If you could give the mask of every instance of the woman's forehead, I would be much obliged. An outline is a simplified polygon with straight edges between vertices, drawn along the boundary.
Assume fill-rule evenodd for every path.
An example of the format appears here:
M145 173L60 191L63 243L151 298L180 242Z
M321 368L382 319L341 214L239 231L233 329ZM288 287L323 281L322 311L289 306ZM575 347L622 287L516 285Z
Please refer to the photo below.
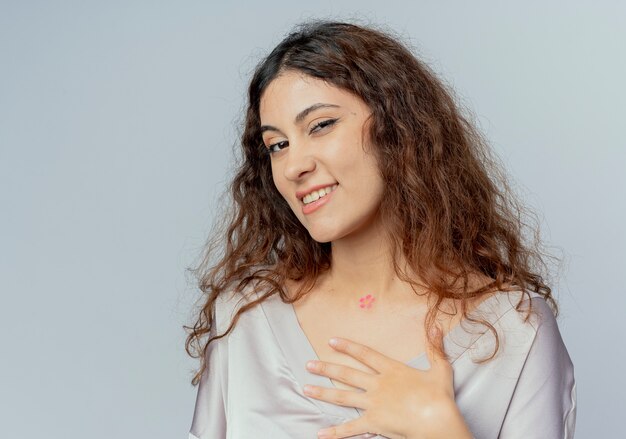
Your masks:
M320 79L309 76L302 73L290 72L282 74L271 81L266 88L263 93L260 101L261 111L269 109L264 106L277 100L284 101L299 100L311 98L338 96L344 93L342 90Z
M348 91L340 88L321 79L297 72L289 72L280 75L269 83L261 97L259 111L262 123L271 123L270 119L279 118L287 118L291 121L303 110L314 105L323 104L328 106L349 107L355 107L361 105L360 99Z

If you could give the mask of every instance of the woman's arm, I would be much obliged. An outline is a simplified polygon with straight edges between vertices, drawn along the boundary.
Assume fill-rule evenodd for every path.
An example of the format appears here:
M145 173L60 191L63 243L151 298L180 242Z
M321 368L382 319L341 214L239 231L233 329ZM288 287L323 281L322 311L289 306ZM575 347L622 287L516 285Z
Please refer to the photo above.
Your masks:
M564 344L555 319L544 298L533 298L532 303L533 309L537 310L539 317L536 334L521 372L502 426L499 437L503 439L530 438L570 439L574 437L576 413L576 389L573 365Z
M198 388L192 424L189 434L189 439L222 439L226 438L226 416L224 392L224 388L222 376L226 371L226 363L222 362L220 355L220 345L225 342L226 337L210 342L206 356L207 366L201 378ZM214 323L210 333L210 337L215 336L217 323L214 318Z

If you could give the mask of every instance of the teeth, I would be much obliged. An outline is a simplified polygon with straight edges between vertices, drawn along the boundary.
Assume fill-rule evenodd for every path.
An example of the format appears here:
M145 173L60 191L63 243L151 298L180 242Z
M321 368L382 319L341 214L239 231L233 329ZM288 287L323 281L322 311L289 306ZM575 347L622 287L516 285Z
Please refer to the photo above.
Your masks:
M334 184L336 185L326 187L316 191L311 192L311 193L306 195L303 199L303 202L305 205L317 200L322 197L334 190L338 185L339 184Z

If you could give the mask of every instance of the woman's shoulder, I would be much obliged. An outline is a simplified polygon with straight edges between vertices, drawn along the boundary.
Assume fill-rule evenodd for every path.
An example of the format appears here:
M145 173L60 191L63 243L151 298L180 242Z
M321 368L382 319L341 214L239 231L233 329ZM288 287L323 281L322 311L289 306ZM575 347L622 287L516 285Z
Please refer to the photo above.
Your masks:
M558 334L558 328L554 314L546 299L540 294L530 291L498 291L490 294L474 309L469 314L469 318L462 321L453 337L463 351L469 346L472 357L480 358L489 357L497 345L497 355L509 355L514 351L527 352L539 332L548 333L548 337L553 337Z
M217 329L222 332L226 331L232 320L236 316L240 309L246 305L255 301L261 297L262 291L257 282L252 281L242 286L238 285L227 288L218 295L215 302L215 319L217 323ZM239 321L247 319L254 313L253 308L240 313Z
M547 320L554 319L554 314L548 302L544 296L533 291L510 290L512 291L500 290L487 294L471 312L472 317L475 314L486 319L492 324L504 318L508 320L515 321L519 324L530 324L532 328L537 328L543 321Z
M523 292L519 291L500 293L499 297L502 302L501 306L504 312L510 313L519 324L530 325L535 331L542 325L555 323L555 314L553 310L545 296L536 292L530 291Z

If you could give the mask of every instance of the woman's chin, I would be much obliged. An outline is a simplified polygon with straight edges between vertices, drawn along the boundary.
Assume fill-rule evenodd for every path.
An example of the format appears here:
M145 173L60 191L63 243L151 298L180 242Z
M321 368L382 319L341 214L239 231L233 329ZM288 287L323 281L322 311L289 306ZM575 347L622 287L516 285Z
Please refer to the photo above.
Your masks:
M313 225L309 224L308 225L307 229L311 238L317 242L321 243L325 243L333 241L339 238L340 236L337 231L336 226L331 227L327 227L321 224L317 224Z
M310 233L311 238L317 242L320 243L325 243L330 242L333 240L333 236L332 236L328 234L316 234Z

